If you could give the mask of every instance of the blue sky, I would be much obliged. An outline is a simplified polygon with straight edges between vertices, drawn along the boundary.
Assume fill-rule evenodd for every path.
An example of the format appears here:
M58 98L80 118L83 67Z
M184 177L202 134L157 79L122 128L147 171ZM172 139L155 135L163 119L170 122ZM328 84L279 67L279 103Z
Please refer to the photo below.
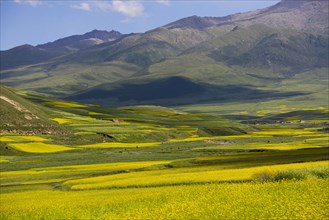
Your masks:
M253 10L270 6L280 1L278 0L226 0L198 1L166 0L150 0L146 1L138 0L45 0L0 0L0 13L1 19L0 34L0 49L5 50L19 45L26 44L36 45L45 43L72 35L85 33L95 29L109 31L113 29L122 32L120 33L144 32L182 18L194 15L203 16L223 16L235 13Z

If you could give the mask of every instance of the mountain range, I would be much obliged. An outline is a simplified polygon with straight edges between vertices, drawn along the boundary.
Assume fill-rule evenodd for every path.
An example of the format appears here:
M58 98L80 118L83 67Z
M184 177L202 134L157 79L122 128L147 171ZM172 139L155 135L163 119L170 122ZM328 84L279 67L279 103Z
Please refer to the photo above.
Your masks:
M109 32L105 31L93 30L93 31L86 33L82 35L75 35L60 39L56 40L56 41L34 46L26 44L21 46L16 47L6 51L1 51L1 70L8 69L20 66L38 63L48 60L55 57L61 56L83 49L106 42L109 42L117 39L124 35L119 32L113 30Z
M57 40L53 42L37 46L25 45L1 52L1 83L21 89L69 100L107 105L133 105L137 104L184 105L200 103L215 103L285 99L303 100L316 99L322 103L327 96L318 95L318 91L325 93L328 89L327 85L329 38L328 1L312 0L283 0L277 4L264 9L222 17L205 17L193 16L182 19L144 33L134 34L122 34L113 30L109 32L95 30L82 35L77 35ZM304 83L308 86L301 87Z

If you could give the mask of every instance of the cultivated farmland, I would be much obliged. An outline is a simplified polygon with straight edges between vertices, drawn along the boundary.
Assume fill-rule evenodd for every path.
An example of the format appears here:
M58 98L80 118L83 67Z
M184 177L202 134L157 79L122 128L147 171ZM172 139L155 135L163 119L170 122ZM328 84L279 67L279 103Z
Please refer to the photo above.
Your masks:
M111 108L60 101L24 93L23 98L44 110L50 124L57 123L51 128L62 131L61 136L56 133L45 133L25 134L23 127L20 135L4 131L0 136L1 192L1 219L250 219L259 218L328 219L329 197L328 122L326 109L300 109L306 115L314 115L311 120L295 111L278 115L268 109L266 114L262 116L251 115L246 119L234 119L230 116L192 113L154 106L143 106L119 108Z

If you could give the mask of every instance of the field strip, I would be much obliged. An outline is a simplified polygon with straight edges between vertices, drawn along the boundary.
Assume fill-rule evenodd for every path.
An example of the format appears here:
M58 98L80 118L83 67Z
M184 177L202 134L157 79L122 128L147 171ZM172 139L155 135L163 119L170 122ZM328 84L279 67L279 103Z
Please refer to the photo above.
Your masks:
M54 153L64 151L75 150L79 148L73 148L60 145L50 144L48 144L40 142L34 142L32 143L13 143L7 144L11 147L19 151L30 153Z
M329 167L329 161L321 161L317 162L310 162L279 165L263 166L249 168L233 169L227 169L215 170L213 166L211 170L206 170L210 167L203 167L203 169L198 168L194 170L194 167L160 170L129 173L123 173L115 175L101 176L67 181L63 184L70 186L72 190L84 190L97 189L114 188L137 187L147 187L182 184L205 183L229 181L244 181L251 180L253 176L257 173L269 170L274 171L299 168L322 167Z
M303 181L270 182L258 184L252 183L213 184L141 188L102 190L72 191L59 191L50 189L44 186L33 186L33 190L18 190L14 192L4 193L1 197L1 219L129 219L288 219L328 219L328 190L324 190L328 185L328 180L311 179Z
M143 143L129 143L111 142L107 142L105 143L101 143L89 145L82 145L79 147L86 148L131 148L148 147L152 147L161 145L161 142L157 142Z
M56 182L63 181L69 179L74 179L88 176L93 175L103 175L111 173L131 172L132 170L149 168L150 167L160 165L164 165L169 163L172 161L144 161L140 162L130 162L108 163L97 164L83 165L74 165L53 167L35 168L26 170L12 171L1 172L0 182L2 186L16 184L30 184L52 182Z
M42 137L38 136L34 136L18 135L8 135L4 136L0 136L0 142L43 142L49 140L49 139Z

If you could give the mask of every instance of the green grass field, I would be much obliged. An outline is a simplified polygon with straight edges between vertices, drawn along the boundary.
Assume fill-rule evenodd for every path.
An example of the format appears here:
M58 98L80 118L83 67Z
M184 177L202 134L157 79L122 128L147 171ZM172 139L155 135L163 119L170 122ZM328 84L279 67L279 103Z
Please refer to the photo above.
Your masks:
M291 109L283 104L274 109L270 106L253 114L242 112L232 115L216 115L201 113L190 113L162 107L148 106L117 108L106 108L94 105L85 105L60 101L24 93L22 96L44 109L49 124L55 124L56 129L67 131L60 134L17 134L4 132L0 134L0 162L1 170L0 185L1 195L0 199L1 219L312 219L328 219L329 185L328 109L320 106L306 109Z

